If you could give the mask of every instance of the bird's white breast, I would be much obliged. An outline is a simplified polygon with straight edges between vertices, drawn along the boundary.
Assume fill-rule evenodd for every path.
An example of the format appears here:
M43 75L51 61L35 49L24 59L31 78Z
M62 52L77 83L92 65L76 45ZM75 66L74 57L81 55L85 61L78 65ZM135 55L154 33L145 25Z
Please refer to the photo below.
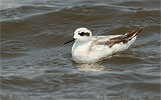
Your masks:
M88 51L88 48L90 44L91 43L80 44L76 42L75 42L72 48L72 56L75 61L79 63L84 63L89 61L87 61L89 57Z
M91 45L92 41L84 44L82 44L74 43L73 47L72 48L72 56L74 60L78 63L90 63L98 61L99 59L107 56L107 54L111 54L112 52L110 49L108 52L109 47L108 46L100 45Z

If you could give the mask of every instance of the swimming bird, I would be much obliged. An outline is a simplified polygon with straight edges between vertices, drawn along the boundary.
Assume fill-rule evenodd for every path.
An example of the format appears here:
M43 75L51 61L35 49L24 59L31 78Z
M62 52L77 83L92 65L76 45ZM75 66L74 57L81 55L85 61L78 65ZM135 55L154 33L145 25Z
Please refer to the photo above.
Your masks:
M83 27L75 30L74 33L73 39L65 43L64 44L64 45L73 41L74 41L74 43L72 47L72 52L71 50L73 60L78 63L93 63L98 61L113 54L117 52L123 51L129 48L130 45L133 44L136 39L138 34L144 29L141 27L132 31L125 33L127 34L121 35L116 35L98 36L92 36L92 32L88 29Z

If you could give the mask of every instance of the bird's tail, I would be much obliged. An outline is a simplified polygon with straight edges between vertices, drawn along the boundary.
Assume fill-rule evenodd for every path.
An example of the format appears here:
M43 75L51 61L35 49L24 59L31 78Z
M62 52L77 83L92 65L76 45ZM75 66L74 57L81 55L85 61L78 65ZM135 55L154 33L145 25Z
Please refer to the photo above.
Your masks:
M141 27L137 29L129 32L124 35L126 39L128 38L130 40L134 37L138 35L143 29L143 27Z

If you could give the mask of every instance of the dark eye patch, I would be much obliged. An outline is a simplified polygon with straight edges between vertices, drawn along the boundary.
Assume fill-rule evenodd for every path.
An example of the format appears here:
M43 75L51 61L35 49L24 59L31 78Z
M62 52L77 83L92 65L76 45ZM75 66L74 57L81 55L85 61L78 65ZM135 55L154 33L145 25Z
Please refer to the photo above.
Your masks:
M89 36L91 35L87 32L82 32L78 34L81 36Z

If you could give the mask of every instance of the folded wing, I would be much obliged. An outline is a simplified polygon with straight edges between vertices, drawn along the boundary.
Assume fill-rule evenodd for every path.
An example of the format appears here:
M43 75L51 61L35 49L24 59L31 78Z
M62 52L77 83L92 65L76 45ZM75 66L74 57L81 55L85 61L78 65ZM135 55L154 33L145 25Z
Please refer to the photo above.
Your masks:
M108 45L110 48L114 45L118 43L119 43L123 42L124 44L128 42L133 38L137 36L143 29L144 28L139 28L135 30L129 32L124 35L117 35L119 36L112 37L107 40L103 42L99 42L98 40L97 44L100 45Z

